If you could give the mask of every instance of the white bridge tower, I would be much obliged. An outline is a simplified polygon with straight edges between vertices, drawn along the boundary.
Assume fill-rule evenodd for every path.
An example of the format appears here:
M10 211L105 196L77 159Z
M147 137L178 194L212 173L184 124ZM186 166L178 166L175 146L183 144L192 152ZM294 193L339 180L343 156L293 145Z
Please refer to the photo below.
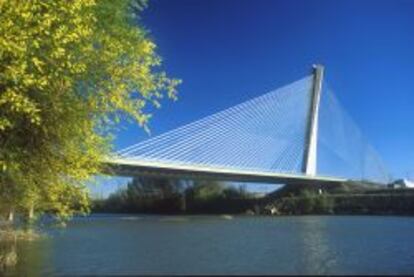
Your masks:
M307 175L312 176L316 176L317 166L317 153L318 131L318 124L319 110L320 100L322 88L324 67L321 65L313 65L313 83L309 108L308 117L307 127L305 137L305 143L303 159L302 168L302 172Z

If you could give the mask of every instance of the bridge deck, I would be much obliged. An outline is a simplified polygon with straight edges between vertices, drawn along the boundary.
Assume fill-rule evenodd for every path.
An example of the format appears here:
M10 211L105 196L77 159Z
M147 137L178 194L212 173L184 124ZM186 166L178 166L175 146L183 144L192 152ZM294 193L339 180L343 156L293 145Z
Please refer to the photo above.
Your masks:
M158 162L134 160L118 158L105 161L105 173L112 175L125 176L161 176L173 178L188 178L216 179L233 181L252 182L270 183L275 184L305 184L314 185L318 184L325 185L342 183L348 180L341 178L318 176L310 176L295 174L287 174L268 172L263 172L248 170L243 170L196 165L191 165L175 164L164 162Z

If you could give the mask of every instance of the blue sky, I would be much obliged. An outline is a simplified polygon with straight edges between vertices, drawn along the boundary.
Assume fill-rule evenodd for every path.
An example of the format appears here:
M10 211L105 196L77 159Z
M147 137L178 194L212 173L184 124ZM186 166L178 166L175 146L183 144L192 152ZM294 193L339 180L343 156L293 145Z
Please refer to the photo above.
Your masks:
M335 0L180 0L152 0L140 19L158 46L158 52L163 57L165 70L172 76L184 80L179 89L179 100L175 102L164 102L162 108L156 112L150 126L154 136L223 109L301 78L310 73L311 65L317 63L325 64L327 81L345 108L380 154L394 177L414 176L414 16L414 0ZM125 125L115 141L117 150L145 139L147 135L135 125ZM111 190L107 185L103 190Z

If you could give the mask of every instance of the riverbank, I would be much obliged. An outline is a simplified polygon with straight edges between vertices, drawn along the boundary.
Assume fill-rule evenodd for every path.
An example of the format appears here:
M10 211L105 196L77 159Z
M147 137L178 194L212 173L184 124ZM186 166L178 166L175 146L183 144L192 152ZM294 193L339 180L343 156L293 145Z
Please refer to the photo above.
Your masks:
M14 241L21 240L30 241L38 239L42 237L42 235L37 231L35 231L31 229L26 230L22 230L16 229L18 230L11 229L7 229L9 230L0 230L0 242L5 241Z
M262 212L277 215L302 215L313 214L318 215L322 214L343 215L414 215L414 189L403 188L397 189L386 188L367 184L345 183L338 186L330 187L319 187L311 188L303 186L287 187L266 197L260 207Z
M0 274L1 271L14 266L17 264L18 260L17 251L16 253L17 242L24 241L32 241L40 239L42 237L40 233L32 229L16 229L11 225L0 221Z
M0 219L0 242L7 242L24 240L25 241L29 241L38 239L42 237L41 233L35 225L31 224L23 223L19 221L14 223L10 223L9 221L3 220Z
M393 189L366 183L344 183L336 186L288 186L260 198L232 198L216 197L200 200L177 196L173 198L156 199L154 198L140 199L140 205L121 206L116 203L104 200L94 201L91 212L104 213L136 213L159 214L238 214L261 215L320 215L324 214L335 215L414 215L414 189Z

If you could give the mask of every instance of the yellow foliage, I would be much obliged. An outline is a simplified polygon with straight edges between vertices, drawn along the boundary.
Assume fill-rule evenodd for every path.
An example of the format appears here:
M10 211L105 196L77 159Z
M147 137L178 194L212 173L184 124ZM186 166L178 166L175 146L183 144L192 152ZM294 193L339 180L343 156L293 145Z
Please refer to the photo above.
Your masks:
M70 216L74 210L87 210L88 200L83 183L100 171L100 162L110 151L111 131L120 118L126 118L137 122L146 130L152 109L160 107L160 100L165 96L176 100L176 88L180 81L168 78L166 74L158 69L162 59L155 53L156 47L140 24L138 14L146 5L146 1L134 0L99 0L46 1L40 0L23 1L17 0L0 0L0 198L0 202L7 198L9 206L24 207L34 204L39 208L55 212L64 217Z

